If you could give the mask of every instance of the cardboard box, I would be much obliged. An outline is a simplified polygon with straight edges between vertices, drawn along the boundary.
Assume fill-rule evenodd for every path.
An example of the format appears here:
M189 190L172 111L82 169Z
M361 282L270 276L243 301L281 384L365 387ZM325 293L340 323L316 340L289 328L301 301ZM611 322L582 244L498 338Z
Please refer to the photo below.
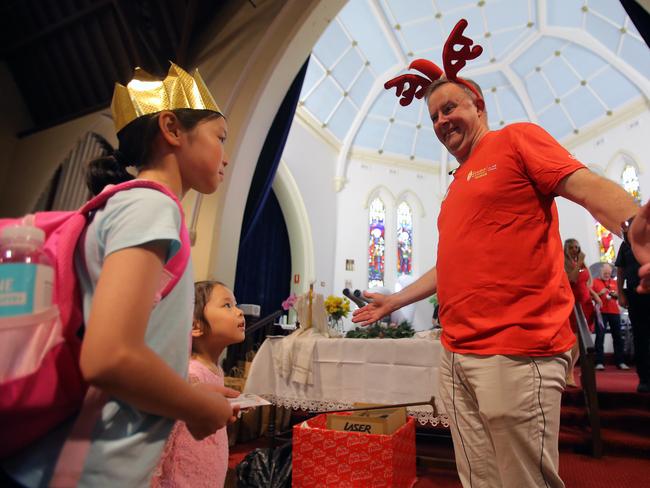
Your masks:
M246 379L238 377L226 376L224 379L224 386L231 388L240 392L243 392L246 383Z
M412 418L390 435L371 434L327 429L327 414L322 414L293 427L292 480L292 488L411 488L417 480L415 461L415 422Z
M352 413L331 414L327 415L327 428L332 430L364 433L369 434L375 434L390 435L406 423L406 408L394 408L377 410L359 411Z

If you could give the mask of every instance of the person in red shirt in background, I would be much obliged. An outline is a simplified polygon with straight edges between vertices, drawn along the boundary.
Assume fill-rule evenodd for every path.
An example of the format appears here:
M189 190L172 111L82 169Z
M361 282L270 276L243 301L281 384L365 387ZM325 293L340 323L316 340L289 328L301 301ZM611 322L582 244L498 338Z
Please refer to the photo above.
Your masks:
M598 306L602 305L601 299L592 289L592 278L588 268L584 263L585 255L580 248L579 242L575 239L567 239L564 243L564 267L569 280L576 304L580 305L590 330L594 330L594 321L595 311L592 299ZM577 340L571 350L571 354L572 360L569 366L566 378L566 382L567 386L577 386L574 376L574 368L580 353ZM572 330L577 334L577 326L573 313L570 317Z
M604 370L604 338L608 325L612 336L615 358L615 363L619 369L628 370L629 368L624 361L624 346L621 334L620 310L617 302L618 298L617 285L616 280L612 279L612 267L606 263L601 266L600 277L593 281L593 289L601 299L602 303L600 310L602 319L602 323L596 322L596 339L595 343L596 351L596 364L595 369L600 370Z

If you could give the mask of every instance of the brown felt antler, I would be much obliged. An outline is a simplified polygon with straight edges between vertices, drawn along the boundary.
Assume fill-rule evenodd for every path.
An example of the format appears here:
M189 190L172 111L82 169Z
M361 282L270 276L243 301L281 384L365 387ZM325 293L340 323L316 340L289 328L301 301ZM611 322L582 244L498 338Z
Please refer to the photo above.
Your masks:
M480 99L482 99L476 88L465 80L457 77L458 72L466 65L466 61L477 58L483 51L481 45L475 45L470 50L470 46L473 44L473 40L463 35L463 32L469 23L465 19L461 19L455 26L447 40L443 49L443 64L447 78L451 81L462 84L468 88ZM460 49L455 50L454 45L461 45Z
M405 74L394 78L385 83L385 89L396 87L396 96L401 97L400 104L405 107L410 104L414 97L420 99L424 96L427 87L434 81L438 79L444 74L449 81L461 84L473 92L479 100L483 100L480 94L472 84L463 79L457 77L458 72L465 66L466 61L474 59L480 55L483 50L479 44L469 48L473 44L473 40L463 35L463 31L467 27L468 23L465 19L461 19L455 26L444 45L443 52L443 61L444 71L432 62L425 59L416 59L409 65L409 69L414 69L424 74L427 78L413 74ZM459 45L461 49L455 50L454 45Z
M413 74L405 74L392 79L385 83L385 89L389 89L393 87L397 87L396 97L402 96L400 103L403 107L410 104L414 97L420 99L422 98L426 89L432 81L438 79L444 73L439 67L430 61L425 59L416 59L409 65L409 69L414 69L426 75L427 78ZM403 90L408 83L409 89Z

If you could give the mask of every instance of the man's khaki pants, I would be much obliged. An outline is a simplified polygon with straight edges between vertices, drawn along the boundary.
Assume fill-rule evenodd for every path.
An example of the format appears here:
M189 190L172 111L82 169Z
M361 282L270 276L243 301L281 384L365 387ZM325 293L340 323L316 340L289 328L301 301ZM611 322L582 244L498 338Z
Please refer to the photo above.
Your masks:
M565 379L570 358L568 353L552 357L486 356L453 353L443 349L440 367L440 396L449 417L458 472L464 488L525 488L536 487L563 488L564 484L558 474L559 461L558 444L561 395L565 385Z

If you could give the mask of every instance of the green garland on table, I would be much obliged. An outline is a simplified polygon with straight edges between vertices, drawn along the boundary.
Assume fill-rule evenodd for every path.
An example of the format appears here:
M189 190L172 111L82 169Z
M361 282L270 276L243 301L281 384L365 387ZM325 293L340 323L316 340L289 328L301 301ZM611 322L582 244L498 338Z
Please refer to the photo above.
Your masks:
M383 326L377 323L371 325L366 327L357 327L354 329L347 332L344 338L359 339L366 339L387 338L396 339L413 337L415 331L409 322L405 320L398 325L394 326Z

